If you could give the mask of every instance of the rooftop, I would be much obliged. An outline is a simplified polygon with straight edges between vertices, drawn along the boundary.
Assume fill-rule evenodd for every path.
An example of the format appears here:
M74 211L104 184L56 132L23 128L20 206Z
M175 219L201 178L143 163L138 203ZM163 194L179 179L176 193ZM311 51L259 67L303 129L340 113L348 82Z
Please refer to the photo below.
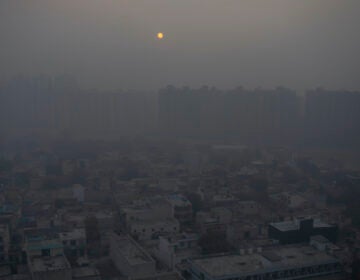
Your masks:
M168 195L168 199L171 204L175 206L187 206L191 205L190 201L185 197L181 195L178 194Z
M125 258L126 258L130 265L134 265L147 263L154 262L153 258L134 241L134 240L127 236L123 235L118 235L114 233L113 238L114 242L113 242L112 246L116 246L117 248Z
M195 241L199 239L199 238L198 234L194 233L188 233L184 232L184 233L173 234L169 234L159 238L164 238L168 240L170 243L174 243L175 244L180 241Z
M194 265L212 277L218 277L234 275L245 275L254 272L266 271L268 269L292 268L301 267L318 263L334 263L338 260L324 252L317 250L310 246L289 247L278 247L258 253L243 255L237 254L216 256L200 258L190 260Z
M83 229L74 229L71 231L67 232L63 232L59 233L59 238L62 240L66 240L79 239L84 238L86 237L85 230Z
M298 230L300 229L300 220L298 220L294 219L296 220L286 221L280 222L270 223L270 225L276 228L281 231L285 231ZM330 227L333 225L328 224L317 219L313 219L313 224L314 228L321 228L326 227Z
M19 209L15 206L10 204L5 204L0 207L0 214L11 214L17 211Z
M269 224L271 225L279 230L283 231L298 230L299 230L299 225L293 221L285 221L281 222L271 223Z
M46 249L58 249L63 248L63 247L62 243L58 240L52 239L54 240L33 240L29 241L26 247L27 250L30 251Z
M241 151L247 149L247 146L243 145L213 145L212 148L214 150L229 150L231 151L236 150Z
M44 271L54 271L59 270L70 269L71 268L65 256L58 256L54 257L40 257L34 258L31 260L33 271L39 272Z
M95 277L100 275L99 271L96 268L92 267L79 267L77 268L73 268L72 271L72 275L74 279L86 277L94 277L94 279L100 279L100 276L99 278L95 278Z
M330 243L330 241L328 239L321 235L313 235L315 236L311 236L311 240L314 241L321 243Z
M177 219L173 218L166 218L164 219L154 219L142 220L138 220L132 221L132 225L135 226L152 226L150 225L157 226L161 225L166 226L177 226L179 222L178 221Z

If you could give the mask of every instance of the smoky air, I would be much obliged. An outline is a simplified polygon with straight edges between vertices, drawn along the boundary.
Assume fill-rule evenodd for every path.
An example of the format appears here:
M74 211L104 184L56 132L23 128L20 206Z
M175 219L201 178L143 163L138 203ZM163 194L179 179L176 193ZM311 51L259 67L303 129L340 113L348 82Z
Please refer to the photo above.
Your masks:
M163 280L360 279L360 108L359 51L360 1L318 0L314 1L262 0L243 1L239 0L148 0L144 1L78 0L46 1L0 0L0 278L30 280Z

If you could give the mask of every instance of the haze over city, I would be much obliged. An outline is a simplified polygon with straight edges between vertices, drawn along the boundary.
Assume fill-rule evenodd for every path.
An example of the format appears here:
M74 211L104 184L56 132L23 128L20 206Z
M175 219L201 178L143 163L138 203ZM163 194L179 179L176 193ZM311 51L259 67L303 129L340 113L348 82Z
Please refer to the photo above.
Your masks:
M0 0L0 280L11 280L336 280L360 280L360 42L360 0Z
M2 0L0 4L0 32L1 38L0 61L0 72L2 80L21 74L28 76L49 75L53 76L65 74L76 77L84 88L156 90L168 84L195 87L209 85L227 89L241 85L247 87L272 87L280 85L302 90L320 86L331 89L359 89L358 73L360 66L360 59L357 53L360 43L358 10L360 5L358 0L312 0L299 1L277 0L273 1L259 0L234 0L216 1L212 0L182 1L153 0L149 1L106 0L50 1L43 0L23 1ZM166 38L160 42L155 38L158 32L166 33Z

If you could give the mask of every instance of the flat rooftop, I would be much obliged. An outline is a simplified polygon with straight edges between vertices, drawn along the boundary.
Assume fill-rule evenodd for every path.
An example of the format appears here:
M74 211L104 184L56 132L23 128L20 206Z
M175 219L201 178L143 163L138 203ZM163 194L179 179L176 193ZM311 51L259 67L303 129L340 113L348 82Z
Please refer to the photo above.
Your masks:
M253 255L245 256L235 255L231 255L215 257L204 258L192 260L195 266L199 268L208 274L213 277L218 277L228 275L251 272L260 270L264 268L262 261L262 256L255 254Z
M246 275L250 273L256 273L270 269L275 269L304 267L317 264L318 263L336 263L338 260L324 252L319 251L310 246L300 246L296 247L278 247L258 253L256 253L245 255L234 254L191 259L190 262L199 269L214 278L233 275Z
M52 257L37 257L32 259L31 261L32 267L34 272L51 271L62 270L67 269L71 269L71 268L65 256L56 256Z
M143 264L145 263L154 262L153 258L144 250L133 240L129 237L124 235L121 235L113 234L114 241L114 246L117 246L117 248L126 259L131 265Z
M31 240L31 241L27 243L26 248L27 251L35 251L45 249L59 249L63 248L63 244L58 240L54 239L50 240L41 240L35 241L37 240Z
M173 226L178 224L179 223L177 219L173 218L164 218L162 219L153 219L139 220L131 221L131 225L134 226L152 226L156 227L160 225L167 226Z
M286 221L280 222L270 223L270 225L276 228L281 231L285 231L298 230L300 229L300 222L299 222L295 220L290 220L292 221ZM332 225L326 223L316 219L315 220L314 218L313 223L314 228L319 228L332 227Z
M171 204L175 205L176 206L180 206L184 207L185 206L189 206L191 205L190 201L186 198L184 196L175 194L176 195L169 195L167 198Z
M72 275L74 279L81 278L90 277L94 277L94 279L100 279L100 274L98 270L96 268L92 267L80 267L76 268L73 268L72 271Z
M282 222L270 223L270 225L278 229L278 230L285 231L295 230L299 230L299 225L297 224L293 221L286 221Z
M199 239L199 235L195 233L189 233L183 232L185 233L180 233L164 235L162 238L164 238L168 240L170 242L176 243L179 241L192 241L197 240Z
M314 241L321 243L330 243L330 241L328 239L321 235L314 235L316 236L311 236L311 240Z
M247 149L248 147L244 145L213 145L212 148L214 150L231 150L229 151L236 150L241 151Z
M74 229L72 230L67 232L63 232L59 233L59 238L62 240L66 240L79 239L84 238L86 237L85 230L86 229Z

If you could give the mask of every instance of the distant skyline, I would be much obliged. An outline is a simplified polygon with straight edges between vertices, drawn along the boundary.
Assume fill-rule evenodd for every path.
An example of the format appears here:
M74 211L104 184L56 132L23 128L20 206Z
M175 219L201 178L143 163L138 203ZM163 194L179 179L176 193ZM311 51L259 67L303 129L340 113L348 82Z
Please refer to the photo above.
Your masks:
M83 88L155 90L168 84L196 87L203 85L230 88L240 85L248 88L284 86L300 90L319 86L334 89L342 88L352 90L360 90L360 57L358 53L360 48L360 1L356 0L212 0L76 0L63 0L59 1L37 0L26 1L14 0L0 0L0 81L21 74L28 76L48 75L53 76L65 74L76 77ZM164 39L157 40L157 32L164 32Z

